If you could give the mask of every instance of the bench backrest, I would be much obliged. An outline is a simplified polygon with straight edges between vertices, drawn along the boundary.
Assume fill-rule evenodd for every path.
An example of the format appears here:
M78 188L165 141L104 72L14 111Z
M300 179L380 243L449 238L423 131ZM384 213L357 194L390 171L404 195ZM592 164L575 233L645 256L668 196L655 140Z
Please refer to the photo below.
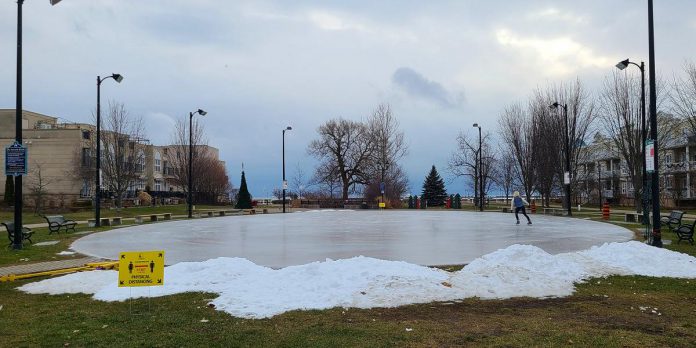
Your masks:
M9 233L14 233L14 222L2 222L1 224L5 226L5 227Z
M683 217L684 212L680 211L672 211L670 215L670 218L673 219L681 219L682 215Z
M46 216L45 218L47 219L49 223L55 222L57 223L61 223L65 222L65 220L63 216Z

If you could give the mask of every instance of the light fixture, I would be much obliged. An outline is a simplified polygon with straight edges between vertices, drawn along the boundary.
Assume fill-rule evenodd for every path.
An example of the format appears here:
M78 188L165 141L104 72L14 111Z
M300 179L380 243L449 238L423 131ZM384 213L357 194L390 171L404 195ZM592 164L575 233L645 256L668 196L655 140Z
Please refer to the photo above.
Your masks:
M123 76L119 74L112 74L112 77L116 82L121 83L123 79Z
M615 65L619 70L623 70L628 67L629 63L629 59L624 59L626 60L621 61Z

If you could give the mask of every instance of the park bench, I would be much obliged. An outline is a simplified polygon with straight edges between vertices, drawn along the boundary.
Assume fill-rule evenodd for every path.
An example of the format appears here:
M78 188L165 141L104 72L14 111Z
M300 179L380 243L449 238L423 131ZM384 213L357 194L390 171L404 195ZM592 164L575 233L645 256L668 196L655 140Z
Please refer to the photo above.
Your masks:
M689 243L693 245L694 243L693 236L694 232L694 228L696 225L696 219L692 224L688 225L680 225L675 231L679 239L677 243L678 244L683 240L689 241Z
M673 230L678 227L681 226L681 221L684 214L684 212L675 210L670 213L670 215L666 216L662 216L660 220L662 224L666 224L670 230L674 231Z
M122 217L112 217L111 220L111 225L115 226L120 225L122 225Z
M8 247L12 246L14 243L15 239L15 235L14 222L3 222L2 225L4 225L8 233L9 244ZM33 244L33 240L32 242L31 237L34 233L30 228L24 227L22 229L22 241L28 241Z
M55 232L60 233L61 228L65 229L66 234L70 230L75 231L76 222L72 220L67 220L62 216L59 215L55 216L47 216L43 215L44 219L48 222L49 234Z
M624 222L642 222L643 217L643 213L632 212L630 213L625 213L624 220Z

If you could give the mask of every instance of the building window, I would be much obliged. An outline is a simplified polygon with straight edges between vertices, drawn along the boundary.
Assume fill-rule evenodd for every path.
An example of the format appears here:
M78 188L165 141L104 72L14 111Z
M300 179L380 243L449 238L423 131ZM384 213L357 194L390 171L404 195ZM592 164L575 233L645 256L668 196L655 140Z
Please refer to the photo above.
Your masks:
M156 180L155 183L155 191L162 191L162 185L160 180Z
M157 151L155 151L154 156L155 172L161 172L161 156L159 152Z
M81 157L81 161L82 167L90 167L91 165L91 149L89 148L82 148Z
M88 140L90 139L90 131L86 130L83 130L82 133L82 138Z
M671 153L667 153L665 157L665 161L667 164L671 164L672 162L672 155Z

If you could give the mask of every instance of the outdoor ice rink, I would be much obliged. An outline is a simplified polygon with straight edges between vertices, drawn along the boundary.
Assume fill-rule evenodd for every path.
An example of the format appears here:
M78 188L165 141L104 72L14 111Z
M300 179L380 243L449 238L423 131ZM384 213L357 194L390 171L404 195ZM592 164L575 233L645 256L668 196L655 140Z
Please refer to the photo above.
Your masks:
M514 214L452 211L309 211L297 213L223 217L187 220L127 227L89 235L74 242L71 248L80 253L115 260L120 252L142 250L165 250L167 265L185 261L202 261L218 257L242 257L260 265L276 268L330 259L343 259L362 255L386 260L403 261L423 265L463 264L490 252L515 244L527 244L537 246L552 254L581 250L608 242L632 240L632 233L627 229L610 224L580 219L538 215L530 215L534 224L529 227L521 214L521 224L516 226Z

